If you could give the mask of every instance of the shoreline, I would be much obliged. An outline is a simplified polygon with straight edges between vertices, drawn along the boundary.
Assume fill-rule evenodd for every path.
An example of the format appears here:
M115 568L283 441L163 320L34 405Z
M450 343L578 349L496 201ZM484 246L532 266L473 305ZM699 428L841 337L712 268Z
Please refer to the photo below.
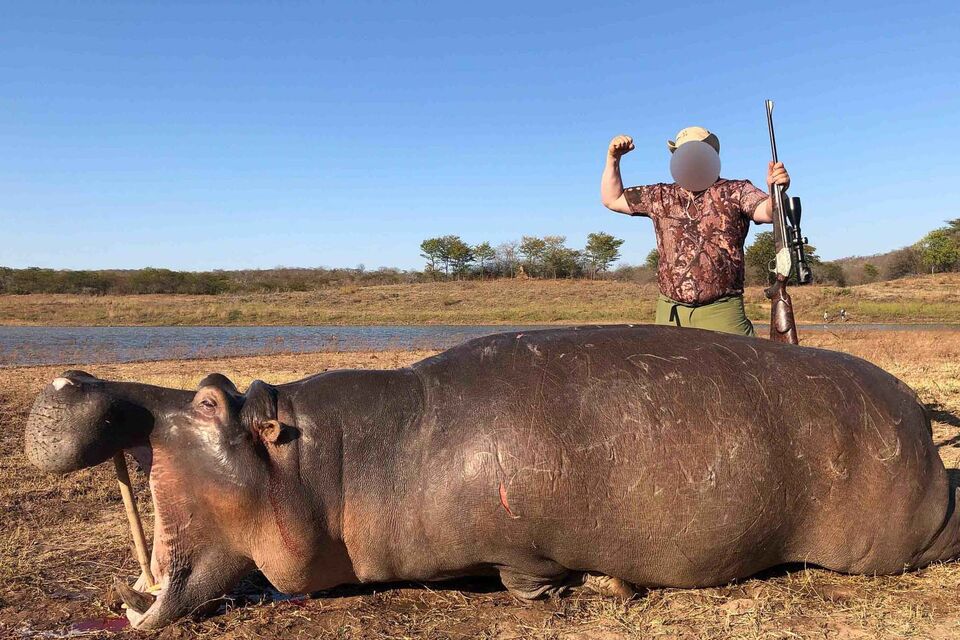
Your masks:
M63 351L77 357L52 358L43 360L0 362L0 371L26 370L30 368L120 366L158 364L177 362L183 363L214 362L265 359L299 359L307 361L317 358L347 359L368 354L397 355L416 353L437 353L472 339L492 333L469 336L454 342L431 343L423 338L408 343L388 342L380 344L357 342L351 347L338 342L328 343L321 342L299 349L283 349L255 348L248 352L212 352L207 348L192 353L176 350L185 348L174 340L166 351L145 357L123 357L124 349L101 346L92 355L84 357L64 346ZM960 333L960 325L901 325L881 324L865 325L848 324L833 327L818 325L800 326L800 346L822 347L824 342L834 340L843 342L886 339L901 337L905 340L942 338L953 341ZM767 339L767 325L758 325L758 339ZM557 325L549 327L531 325L531 330L584 325ZM145 352L149 349L127 348L127 352ZM132 327L150 332L153 327ZM209 327L229 331L233 327ZM103 327L88 327L93 330L110 329ZM2 336L4 327L0 327L0 339ZM0 361L5 353L0 349ZM188 331L196 327L182 327ZM511 329L524 329L514 325ZM494 324L485 328L497 328Z

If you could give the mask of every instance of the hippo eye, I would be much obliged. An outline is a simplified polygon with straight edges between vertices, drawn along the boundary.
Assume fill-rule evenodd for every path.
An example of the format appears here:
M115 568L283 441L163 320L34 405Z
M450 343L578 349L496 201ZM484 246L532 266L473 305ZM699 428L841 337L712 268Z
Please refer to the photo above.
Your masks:
M209 409L214 409L217 407L217 403L213 399L206 398L199 403L202 408Z

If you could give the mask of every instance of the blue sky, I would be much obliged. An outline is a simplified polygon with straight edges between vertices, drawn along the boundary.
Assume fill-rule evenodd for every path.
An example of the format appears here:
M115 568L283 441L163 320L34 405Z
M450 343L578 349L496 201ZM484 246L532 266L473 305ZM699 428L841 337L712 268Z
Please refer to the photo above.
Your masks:
M624 261L639 263L655 243L650 221L611 214L599 204L598 186L607 142L615 133L633 134L638 148L623 161L624 179L631 184L669 180L666 140L683 126L700 123L722 139L724 175L762 182L769 153L762 101L775 98L779 147L804 205L804 230L825 258L880 252L913 242L948 218L959 217L960 2L896 3L878 2L739 3L500 3L360 2L324 3L85 3L4 2L0 31L0 265L69 268L132 268L148 266L194 269L288 266L421 266L418 245L424 237L456 233L469 242L502 242L526 235L560 234L579 247L591 231L604 230L626 239Z

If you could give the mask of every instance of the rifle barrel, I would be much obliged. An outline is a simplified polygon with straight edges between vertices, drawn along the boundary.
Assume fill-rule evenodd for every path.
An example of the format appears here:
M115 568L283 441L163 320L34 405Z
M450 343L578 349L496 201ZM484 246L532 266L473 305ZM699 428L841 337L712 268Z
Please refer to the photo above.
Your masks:
M780 185L775 184L770 187L774 206L774 236L780 240L777 244L777 249L790 246L790 240L787 229L786 206L783 190ZM778 160L772 112L774 107L774 101L767 99L765 103L772 158L775 164Z
M769 136L773 162L778 162L778 156L777 152L774 128L772 112L774 107L774 101L767 99L765 102Z

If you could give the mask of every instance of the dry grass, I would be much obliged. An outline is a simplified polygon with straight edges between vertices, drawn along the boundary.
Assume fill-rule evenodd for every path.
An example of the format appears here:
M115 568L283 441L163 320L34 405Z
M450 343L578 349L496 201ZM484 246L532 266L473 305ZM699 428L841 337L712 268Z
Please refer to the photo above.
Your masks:
M302 293L202 296L180 295L89 296L44 294L0 297L0 324L67 325L310 325L333 324L465 324L649 322L653 320L656 286L612 281L562 280L497 280L334 288ZM834 314L844 307L856 322L960 322L960 273L918 277L848 288L818 287L791 288L800 322L821 322L824 310ZM745 295L748 313L756 321L767 321L770 309L759 287L749 287Z
M815 569L783 573L719 588L695 590L655 589L626 605L584 594L528 605L517 604L493 582L471 581L447 585L400 585L342 589L308 599L237 606L220 615L198 622L180 622L155 635L125 631L125 637L194 638L578 638L582 640L622 638L960 638L960 564L947 563L910 574L891 577L846 576ZM130 554L122 509L107 465L60 478L41 475L28 466L21 453L22 422L35 391L65 367L32 367L0 370L0 503L4 516L0 538L0 637L27 637L41 631L61 633L78 620L116 615L116 601L107 588L114 575L131 576L137 571ZM806 344L847 351L874 361L912 385L935 411L935 438L948 465L960 464L960 460L960 332L888 333L806 333ZM343 367L396 367L423 357L425 353L389 352L235 358L211 361L176 361L88 367L99 376L192 388L208 371L222 371L243 386L256 376L276 383L325 369ZM141 504L149 516L149 505L140 486ZM252 582L247 589L261 593L264 585Z

